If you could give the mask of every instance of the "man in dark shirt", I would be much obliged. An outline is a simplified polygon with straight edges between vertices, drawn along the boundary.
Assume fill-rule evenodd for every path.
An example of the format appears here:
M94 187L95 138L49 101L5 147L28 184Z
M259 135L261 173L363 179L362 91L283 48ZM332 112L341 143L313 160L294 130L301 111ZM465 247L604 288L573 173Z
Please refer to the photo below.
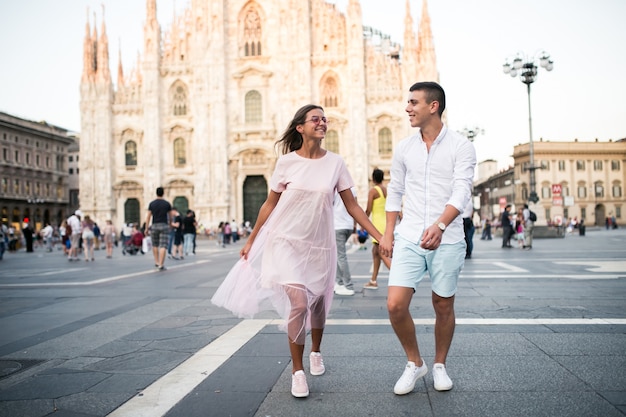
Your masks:
M510 242L513 232L512 224L511 221L510 214L511 204L507 204L504 211L501 216L502 238L502 248L512 248Z
M150 203L148 208L148 212L145 223L148 228L146 235L151 236L153 248L153 253L155 261L155 267L159 270L165 270L164 264L168 241L169 225L169 221L172 217L172 207L170 203L163 198L164 192L163 187L157 187L156 192L157 198ZM152 219L152 225L150 225Z

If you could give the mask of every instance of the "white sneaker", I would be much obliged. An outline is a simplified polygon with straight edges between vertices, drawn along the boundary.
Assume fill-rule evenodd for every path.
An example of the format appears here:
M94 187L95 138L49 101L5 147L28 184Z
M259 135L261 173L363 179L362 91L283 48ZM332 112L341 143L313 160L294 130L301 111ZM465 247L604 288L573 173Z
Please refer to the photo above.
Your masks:
M351 296L355 294L355 293L353 289L349 289L342 285L336 285L334 293L338 295Z
M434 386L435 390L440 391L447 391L452 389L453 383L447 374L446 369L444 364L438 363L433 364L433 372Z
M301 398L307 397L309 395L309 391L304 371L298 369L292 376L292 385L291 392L294 397Z
M320 352L310 352L310 371L311 375L317 376L325 374L325 367L324 363L323 358Z
M409 361L406 366L404 371L401 377L399 378L394 387L394 393L397 395L404 395L409 393L413 390L418 379L426 375L428 371L427 364L423 361L423 365L421 367L417 367L414 362Z

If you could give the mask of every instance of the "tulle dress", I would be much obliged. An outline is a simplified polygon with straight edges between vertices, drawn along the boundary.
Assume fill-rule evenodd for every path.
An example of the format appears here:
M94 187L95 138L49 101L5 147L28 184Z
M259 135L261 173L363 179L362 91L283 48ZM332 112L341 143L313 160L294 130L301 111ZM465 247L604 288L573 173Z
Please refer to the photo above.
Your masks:
M281 194L276 206L257 235L246 260L241 258L230 271L210 301L231 311L239 317L250 318L262 310L274 310L286 321L279 327L288 331L290 339L300 342L311 327L311 306L324 305L324 320L331 308L336 271L336 244L333 221L333 199L335 190L342 191L354 186L353 181L342 158L329 151L320 159L304 158L293 152L280 156L270 182L271 189ZM308 314L302 327L294 331L289 324L293 291L298 292L302 299L306 301Z

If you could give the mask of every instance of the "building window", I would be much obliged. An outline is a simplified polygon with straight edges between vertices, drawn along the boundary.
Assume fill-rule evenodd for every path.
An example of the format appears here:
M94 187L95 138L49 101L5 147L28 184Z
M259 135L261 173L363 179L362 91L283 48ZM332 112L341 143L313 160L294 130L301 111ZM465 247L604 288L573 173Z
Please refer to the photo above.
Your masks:
M546 170L550 170L550 162L546 160L542 160L540 164L541 169Z
M616 198L622 197L622 189L620 184L618 183L617 183L613 185L612 190L612 195L615 199Z
M171 94L172 106L172 114L175 116L185 116L187 113L187 92L185 86L180 82L173 85L173 90Z
M611 170L614 171L619 171L620 169L620 161L618 160L612 160L611 163Z
M330 151L334 153L339 154L339 144L338 135L336 131L335 130L332 130L328 131L324 140L325 142L325 148Z
M70 162L73 162L73 157L71 154L68 158L69 163Z
M379 155L383 157L390 157L392 154L392 138L390 129L385 127L380 130L378 136L378 147Z
M125 165L128 166L136 166L137 164L137 147L136 142L132 141L128 141L125 145Z
M255 90L251 90L246 94L245 99L245 123L260 123L262 120L262 113L261 94Z
M570 190L568 186L566 185L562 185L562 190L561 192L562 196L570 196Z
M325 81L322 87L322 93L321 95L323 98L324 107L338 107L338 97L339 91L335 78L329 76Z
M49 156L46 156L46 167L49 168L50 166L50 160Z
M19 155L19 151L17 150L15 150L14 155L14 162L19 163L20 161Z
M36 155L36 166L40 166L40 155Z
M594 185L594 189L595 197L598 198L603 198L604 196L604 188L602 184L603 183L597 182Z
M6 178L2 178L2 184L1 186L3 194L7 194L8 192L8 180Z
M566 165L564 160L559 160L558 163L558 170L561 171L565 171L566 169Z
M584 208L581 208L581 219L586 219L586 208L582 207Z
M71 176L74 172L73 168L69 168L69 173Z
M547 199L549 199L551 196L551 190L550 186L543 185L541 191L542 198Z
M621 206L617 206L615 207L616 213L616 218L621 218Z
M247 56L260 56L262 51L261 44L262 31L261 20L257 11L254 7L250 7L244 15L242 24L243 28L243 32L242 36L244 55Z
M8 162L9 158L9 153L7 148L3 148L3 160L6 162Z
M26 164L30 164L30 153L27 152L25 155L25 162Z
M594 171L601 171L603 168L603 162L600 160L594 160L594 164L593 162L594 167Z
M584 171L585 169L585 161L583 160L577 160L576 163L576 169L579 171Z
M185 140L182 138L177 138L174 142L174 165L178 167L183 167L186 163L186 153Z
M522 187L521 191L522 199L523 201L527 201L529 197L529 192L528 188L524 187Z
M578 186L578 198L586 198L587 194L587 189L585 185L584 184Z
M20 183L18 179L14 179L13 188L14 195L15 194L19 194L20 192Z

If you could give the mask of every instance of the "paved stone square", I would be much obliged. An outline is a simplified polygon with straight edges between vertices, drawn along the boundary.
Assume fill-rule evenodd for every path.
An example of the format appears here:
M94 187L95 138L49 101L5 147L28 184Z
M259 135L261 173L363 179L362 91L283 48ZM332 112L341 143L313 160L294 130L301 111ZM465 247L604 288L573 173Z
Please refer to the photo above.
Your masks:
M68 262L59 251L6 254L0 265L0 417L195 416L411 416L622 416L626 411L626 230L588 229L586 236L569 235L562 239L537 239L531 251L500 248L500 242L475 240L474 254L463 270L456 302L457 329L446 366L455 386L450 392L435 392L430 371L417 385L413 393L398 397L391 392L407 361L388 321L386 307L386 270L381 270L379 290L362 290L370 275L371 251L350 250L349 261L357 293L350 297L335 296L322 347L328 372L320 377L307 376L311 395L306 399L294 399L290 393L290 359L285 335L277 329L276 315L267 311L252 320L242 320L211 304L209 300L238 255L239 244L222 249L210 240L199 240L197 254L182 261L167 260L168 271L156 272L151 255L122 256L120 248L109 261L103 251L96 251L96 262ZM429 283L426 279L415 294L411 308L422 353L430 369L434 355L433 319Z

